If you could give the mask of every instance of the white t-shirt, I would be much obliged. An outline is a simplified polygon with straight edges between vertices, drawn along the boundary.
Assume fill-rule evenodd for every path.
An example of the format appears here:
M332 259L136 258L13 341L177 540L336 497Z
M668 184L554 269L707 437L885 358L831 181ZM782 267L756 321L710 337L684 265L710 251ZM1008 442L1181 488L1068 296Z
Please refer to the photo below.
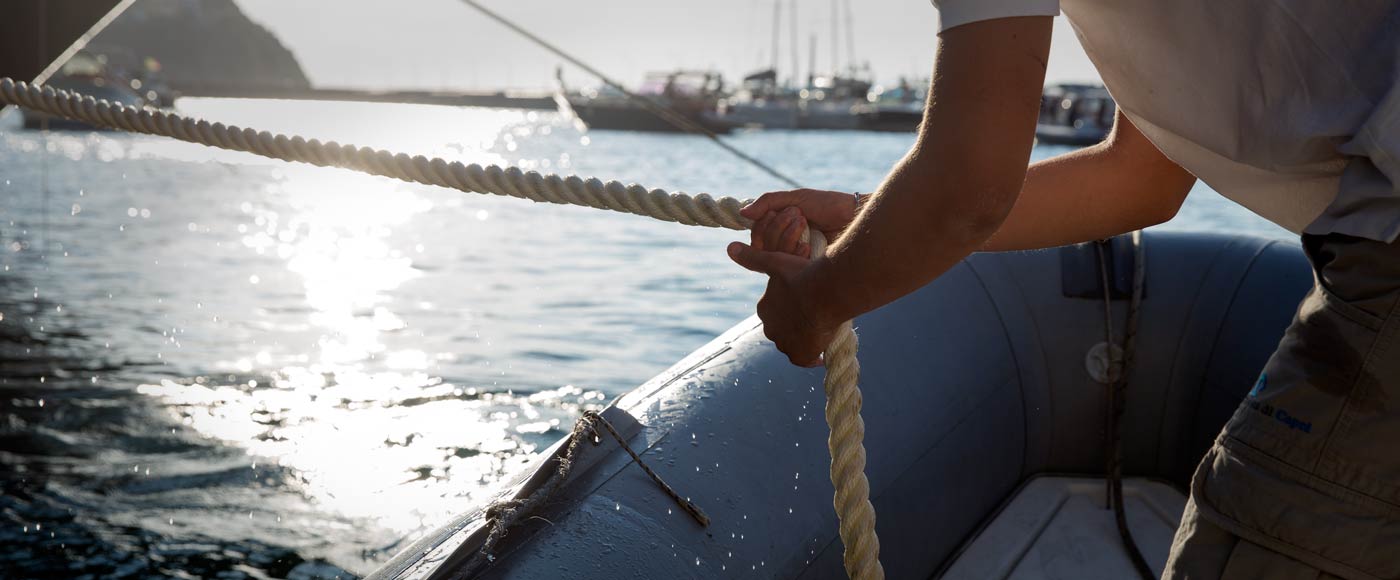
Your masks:
M1293 232L1314 234L1339 233L1392 243L1400 234L1400 1L1379 0L932 0L940 11L941 30L976 21L1012 16L1055 15L1062 9L1121 110L1165 155L1229 198Z

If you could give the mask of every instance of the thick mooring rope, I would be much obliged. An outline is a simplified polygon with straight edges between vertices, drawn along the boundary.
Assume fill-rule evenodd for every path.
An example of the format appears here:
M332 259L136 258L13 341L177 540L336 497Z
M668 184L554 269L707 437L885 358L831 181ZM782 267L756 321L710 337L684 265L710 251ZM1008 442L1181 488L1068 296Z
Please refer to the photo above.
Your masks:
M131 107L48 87L42 87L0 78L0 104L12 104L106 128L167 137L222 149L246 152L278 160L341 168L412 182L440 186L468 192L510 196L538 202L577 205L634 214L677 223L742 230L752 223L740 215L741 201L728 197L714 198L706 194L691 195L644 188L638 185L527 172L514 167L469 165L339 143L273 133L190 118L160 110Z
M733 198L668 192L620 182L542 174L513 167L485 166L391 153L387 151L285 135L194 119L160 110L131 107L48 87L37 87L7 78L0 79L0 104L18 106L87 123L91 125L165 137L292 162L347 169L405 181L451 188L467 192L510 196L538 202L577 205L634 214L681 224L744 230L753 223L738 213L744 204ZM845 549L845 566L850 577L861 580L884 578L879 562L874 510L869 500L869 486L865 474L864 425L860 416L861 400L856 338L850 321L844 323L824 353L827 369L824 385L827 399L825 414L830 430L831 476L835 490L834 505L840 520L840 533ZM823 240L813 231L813 255L820 255Z
M879 543L875 528L876 515L870 500L869 482L865 474L866 456L864 445L865 426L860 412L863 402L859 381L858 340L851 320L840 325L833 340L825 349L823 354L826 370L824 389L826 397L825 416L830 430L828 446L831 459L830 474L835 490L833 504L839 519L839 531L844 547L843 560L849 578L861 580L885 578L879 558ZM828 240L819 232L809 228L809 242L813 256L824 256Z

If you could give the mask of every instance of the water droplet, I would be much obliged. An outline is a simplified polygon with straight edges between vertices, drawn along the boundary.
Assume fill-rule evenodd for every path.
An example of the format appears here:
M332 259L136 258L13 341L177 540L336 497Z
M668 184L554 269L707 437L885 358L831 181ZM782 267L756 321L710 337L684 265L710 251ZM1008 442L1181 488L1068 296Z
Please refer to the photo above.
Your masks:
M697 566L700 566L701 564L701 559L698 557L696 557L696 561L695 562Z
M126 212L128 217L136 217L139 213L137 209L133 207L129 207Z

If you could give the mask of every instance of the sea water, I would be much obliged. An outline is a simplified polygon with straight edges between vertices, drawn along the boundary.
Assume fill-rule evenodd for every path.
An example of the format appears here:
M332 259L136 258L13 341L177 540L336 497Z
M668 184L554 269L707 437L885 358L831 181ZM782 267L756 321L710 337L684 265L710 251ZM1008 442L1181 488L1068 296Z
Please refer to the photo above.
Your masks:
M764 280L728 262L723 248L738 232L685 227L619 214L463 193L334 170L282 163L155 138L114 133L22 131L14 112L0 120L0 496L0 577L140 577L156 575L350 577L370 571L423 532L484 500L494 483L526 466L538 451L566 433L581 410L599 408L751 314ZM749 197L784 186L698 137L581 130L554 113L378 104L192 99L181 102L183 112L225 122L456 160L636 182L665 189ZM869 192L913 142L906 133L738 132L729 142L811 187ZM1199 185L1169 229L1235 231L1287 239L1288 234ZM1068 149L1040 146L1033 154L1041 159Z

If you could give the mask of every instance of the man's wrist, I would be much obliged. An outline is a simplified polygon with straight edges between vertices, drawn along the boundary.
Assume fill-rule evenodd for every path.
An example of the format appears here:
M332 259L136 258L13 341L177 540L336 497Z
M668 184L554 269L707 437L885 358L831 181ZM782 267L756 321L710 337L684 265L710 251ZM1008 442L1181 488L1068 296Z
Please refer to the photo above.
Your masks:
M831 329L851 318L846 312L844 301L846 297L842 295L841 289L832 277L830 271L832 264L829 260L823 258L814 261L801 275L806 279L798 286L804 295L799 298L804 305L803 309L811 324L821 329Z

